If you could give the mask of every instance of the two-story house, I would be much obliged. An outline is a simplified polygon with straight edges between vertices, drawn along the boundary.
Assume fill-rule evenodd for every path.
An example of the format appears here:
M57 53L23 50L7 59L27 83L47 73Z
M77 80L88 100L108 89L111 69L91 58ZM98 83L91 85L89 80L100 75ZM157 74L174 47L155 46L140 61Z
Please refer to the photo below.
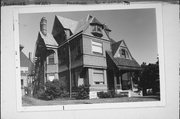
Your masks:
M59 45L58 53L59 61L59 78L60 80L64 80L64 83L67 84L67 90L70 84L73 87L71 88L76 87L79 85L85 84L86 85L90 85L90 92L95 91L97 92L102 91L106 91L108 90L107 83L107 70L106 51L111 51L111 41L108 35L110 31L107 27L107 26L99 22L96 18L89 15L88 16L88 17L78 22L70 19L59 16L55 16L55 18L52 33L55 39ZM69 76L71 76L71 83L69 82ZM68 57L72 58L69 61ZM69 72L71 72L71 75L69 75ZM70 66L71 64L70 69L69 68L69 64Z
M101 23L97 18L90 15L80 21L77 21L59 16L55 16L52 32L52 36L47 34L47 29L44 34L43 31L42 24L39 29L42 29L39 34L38 39L36 45L36 56L39 61L36 66L40 69L38 74L38 69L37 72L38 76L41 77L42 85L46 80L50 80L54 78L49 78L49 72L62 82L67 91L71 91L74 87L78 87L80 85L90 85L90 97L97 97L97 92L104 91L112 90L117 91L128 90L132 90L133 86L132 78L134 71L139 71L140 67L139 65L132 56L129 50L126 45L124 40L116 42L110 38L109 34L111 31L106 24ZM51 54L54 54L54 58L56 70L51 69L52 64L48 66L48 59L52 57Z

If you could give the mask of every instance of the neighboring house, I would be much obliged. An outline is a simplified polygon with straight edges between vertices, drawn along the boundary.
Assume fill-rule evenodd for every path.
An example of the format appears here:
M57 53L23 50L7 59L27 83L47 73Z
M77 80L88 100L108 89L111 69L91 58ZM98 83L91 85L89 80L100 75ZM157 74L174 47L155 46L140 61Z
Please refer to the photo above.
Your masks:
M24 48L21 44L20 46L20 69L21 73L20 71L21 75L21 83L22 95L28 94L26 93L28 92L24 89L27 87L31 84L32 84L33 78L32 73L33 63L31 61L30 56L31 56L29 53L29 58L24 54L22 50Z
M54 25L53 24L52 34L53 36L47 34L46 26L47 28L47 20L43 17L41 21L40 27L40 31L36 45L35 56L39 61L36 62L37 75L37 86L44 84L47 80L51 80L49 74L54 74L54 78L58 79L62 82L66 89L68 91L80 85L90 85L90 98L97 96L97 92L104 91L113 90L117 92L125 90L133 90L133 83L132 79L133 77L133 73L140 70L140 66L139 65L132 56L124 40L116 42L110 38L109 34L111 31L106 25L102 23L95 17L88 15L87 18L80 21L76 21L66 18L59 16L55 16ZM48 61L52 54L54 54L53 56L55 63L48 66ZM43 20L45 24L42 25ZM57 68L52 69L53 66Z

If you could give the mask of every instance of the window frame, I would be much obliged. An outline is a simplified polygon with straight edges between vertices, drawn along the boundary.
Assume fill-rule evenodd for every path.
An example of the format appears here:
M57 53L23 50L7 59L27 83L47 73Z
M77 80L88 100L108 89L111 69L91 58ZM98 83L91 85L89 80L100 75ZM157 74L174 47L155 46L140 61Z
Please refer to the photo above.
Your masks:
M48 73L48 77L47 79L48 81L52 81L56 78L55 77L55 73ZM54 79L52 80L48 79L52 76L54 77Z
M105 80L104 71L103 69L93 69L93 77L92 75L93 79L92 78L93 82L93 85L104 85L105 84ZM103 81L95 81L94 78L94 74L98 75L96 74L102 74ZM98 83L97 84L97 82L98 82Z
M127 59L131 59L130 56L130 54L129 54L127 49L125 48L120 48L119 50L119 54L121 58Z
M104 36L103 35L103 30L102 32L103 28L101 26L96 24L97 25L92 25L91 28L92 26L91 30L91 34L92 32L93 36L100 37ZM98 33L99 35L100 36L97 35ZM97 33L97 34L96 35L96 33Z
M55 53L53 53L49 55L48 58L48 65L54 65L55 63ZM52 60L53 59L53 61L54 62L50 62L50 58ZM52 57L49 56L53 55L53 58Z
M103 55L103 43L102 42L98 42L93 40L91 40L91 50L93 54L96 54ZM96 51L93 47L93 46L101 49L101 52ZM99 44L101 45L98 45Z

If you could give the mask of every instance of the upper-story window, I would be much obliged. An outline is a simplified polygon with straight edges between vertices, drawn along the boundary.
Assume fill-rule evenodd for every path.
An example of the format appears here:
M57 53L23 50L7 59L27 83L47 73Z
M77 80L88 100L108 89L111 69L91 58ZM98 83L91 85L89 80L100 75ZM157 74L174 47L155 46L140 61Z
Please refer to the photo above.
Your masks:
M54 53L50 55L48 57L48 64L55 64Z
M67 39L71 36L71 31L69 29L65 29L64 31L66 36L66 40Z
M99 42L92 41L92 52L94 53L103 54L103 44Z
M101 37L103 36L102 31L102 26L98 25L92 25L92 32L91 32L94 36Z
M124 58L129 59L129 55L126 49L120 49L119 52L121 58Z

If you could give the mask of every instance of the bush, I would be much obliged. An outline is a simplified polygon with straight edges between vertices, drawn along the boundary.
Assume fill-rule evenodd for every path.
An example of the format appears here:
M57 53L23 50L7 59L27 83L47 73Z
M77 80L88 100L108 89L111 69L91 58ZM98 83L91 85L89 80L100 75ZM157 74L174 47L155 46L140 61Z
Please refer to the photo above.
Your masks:
M99 98L114 98L115 96L115 95L114 91L110 91L106 92L98 92L97 94Z
M77 95L74 97L77 99L89 99L89 86L82 85L78 87L77 87L76 91L77 89Z
M65 89L60 80L55 80L51 81L47 81L45 85L45 90L39 90L37 96L38 94L38 98L41 99L47 100L51 100L55 98L61 97L65 97L69 94L65 91Z

